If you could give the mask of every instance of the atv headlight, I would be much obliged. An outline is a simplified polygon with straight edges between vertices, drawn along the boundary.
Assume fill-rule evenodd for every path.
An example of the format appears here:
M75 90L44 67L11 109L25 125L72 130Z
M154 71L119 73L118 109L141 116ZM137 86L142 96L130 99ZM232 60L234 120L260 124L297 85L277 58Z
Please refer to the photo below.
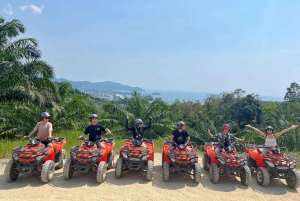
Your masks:
M289 166L289 168L293 169L293 167L294 169L296 165L293 161Z
M274 163L270 161L268 161L266 160L265 162L268 166L272 168L275 167Z
M73 152L70 153L72 154L70 154L72 159L75 159L77 156L77 154Z
M176 158L172 156L170 156L169 159L174 163L176 160Z
M192 163L195 163L197 159L198 158L193 158L189 161Z
M226 162L224 159L218 159L219 162L224 165Z
M12 156L14 160L17 160L18 158L18 154L14 153L13 152Z
M90 158L93 160L91 161L95 161L94 162L98 160L99 156L94 156Z
M144 155L142 158L142 160L147 160L150 155Z
M126 152L121 152L124 159L128 159L128 156Z
M36 157L35 158L36 161L41 161L39 160L43 159L44 155L40 155Z

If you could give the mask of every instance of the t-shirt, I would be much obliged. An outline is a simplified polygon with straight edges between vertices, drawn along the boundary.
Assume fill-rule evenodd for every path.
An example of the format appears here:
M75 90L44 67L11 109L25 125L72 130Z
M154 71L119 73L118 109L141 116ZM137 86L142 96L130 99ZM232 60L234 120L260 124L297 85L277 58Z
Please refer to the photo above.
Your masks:
M174 140L176 143L177 144L185 144L186 140L186 139L189 135L187 131L185 130L184 130L181 132L178 131L178 129L174 130L172 133L174 136Z
M42 123L44 122L38 122L35 127L29 135L31 136L32 135L36 132L38 132L37 137L37 139L42 140L42 141L47 139L50 136L52 136L52 130L53 132L52 123L48 122L45 124Z
M128 127L128 119L126 120L126 124L125 128L128 130L132 131L133 135L133 138L139 138L139 139L143 138L143 135L144 131L149 130L147 129L151 128L152 124L152 119L149 119L149 123L147 127L143 127L139 128L135 127Z
M222 145L223 143L225 147L228 147L229 146L231 142L235 141L236 137L232 134L228 133L227 136L222 132L223 133L219 133L215 135L214 134L214 138L218 140Z
M105 127L99 124L95 124L97 125L92 125L88 126L84 132L86 135L89 134L89 141L95 142L96 140L100 140L101 138L101 131L105 132Z

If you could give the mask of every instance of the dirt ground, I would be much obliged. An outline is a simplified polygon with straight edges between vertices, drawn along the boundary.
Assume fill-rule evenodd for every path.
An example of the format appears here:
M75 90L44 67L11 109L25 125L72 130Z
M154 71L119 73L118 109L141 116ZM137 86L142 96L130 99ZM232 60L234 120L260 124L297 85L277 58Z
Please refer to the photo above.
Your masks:
M284 180L275 179L271 181L269 187L262 187L257 184L255 175L252 175L252 180L249 187L243 185L239 182L239 178L230 179L229 177L221 177L219 184L212 184L207 171L201 169L202 178L201 183L197 184L193 181L192 177L188 175L170 174L170 182L164 182L162 178L161 158L161 154L156 153L155 157L154 176L152 181L146 181L144 174L140 172L125 171L122 178L116 180L114 169L108 170L105 183L100 184L96 182L96 174L75 173L71 180L64 180L62 174L62 169L56 170L54 179L50 183L46 184L42 183L39 175L20 175L16 181L10 183L6 182L3 174L5 166L8 161L7 159L0 159L0 200L3 201L33 200L37 201L42 200L100 200L136 201L143 200L152 201L165 200L163 201L186 200L239 200L249 201L247 200L279 201L283 200L288 201L292 201L300 200L300 187L296 190L288 187Z

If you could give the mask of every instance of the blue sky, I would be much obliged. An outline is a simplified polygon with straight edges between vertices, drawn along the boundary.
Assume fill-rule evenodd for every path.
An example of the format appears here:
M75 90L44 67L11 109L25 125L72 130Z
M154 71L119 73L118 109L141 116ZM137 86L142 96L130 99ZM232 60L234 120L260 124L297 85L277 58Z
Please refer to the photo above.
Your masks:
M77 0L69 1L46 1L42 0L30 1L5 0L0 3L0 15L9 21L15 18L21 20L27 28L27 32L20 37L32 37L38 39L43 56L42 58L55 68L57 78L64 78L74 81L89 81L93 82L112 81L128 85L151 89L209 92L218 93L226 91L233 91L239 87L248 93L253 93L263 96L272 96L283 97L292 82L300 83L300 0L281 1L275 0L263 1L256 0L246 1L225 0L221 1L204 1L174 0L144 1L138 0L124 1L81 1Z

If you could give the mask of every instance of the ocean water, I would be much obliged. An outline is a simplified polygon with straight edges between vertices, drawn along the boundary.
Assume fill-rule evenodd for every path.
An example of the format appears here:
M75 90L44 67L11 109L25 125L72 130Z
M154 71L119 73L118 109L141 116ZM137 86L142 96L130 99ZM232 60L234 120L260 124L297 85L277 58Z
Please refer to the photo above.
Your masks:
M221 93L203 92L181 91L161 90L149 89L145 89L145 91L140 93L144 94L148 94L154 97L154 98L159 97L163 100L169 103L172 103L177 99L181 101L198 101L203 103L205 99L206 99L208 94L219 94ZM265 101L281 102L285 99L282 97L262 96L260 96L260 100ZM160 93L160 95L152 95L152 93Z

